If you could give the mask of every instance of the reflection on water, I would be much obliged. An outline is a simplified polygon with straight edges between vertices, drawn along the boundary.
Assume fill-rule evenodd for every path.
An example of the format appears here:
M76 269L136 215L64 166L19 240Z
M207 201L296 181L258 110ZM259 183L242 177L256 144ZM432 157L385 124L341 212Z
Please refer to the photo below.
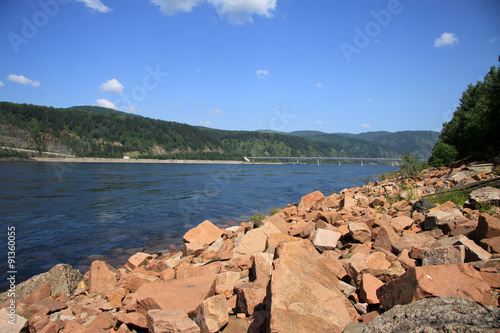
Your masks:
M104 258L114 266L122 265L128 257L144 247L149 252L167 251L170 245L182 246L182 235L189 229L207 219L221 226L246 220L258 211L265 212L274 207L282 207L289 203L298 203L303 195L318 190L327 195L335 190L363 184L366 175L375 175L395 170L392 166L289 165L150 164L93 163L69 164L61 168L41 163L0 163L0 194L1 214L0 227L4 229L12 225L16 226L18 270L19 281L48 270L57 263L69 263L85 271L93 258ZM1 246L0 257L7 258L6 248ZM6 283L0 280L0 289L5 289ZM65 170L57 175L55 170Z

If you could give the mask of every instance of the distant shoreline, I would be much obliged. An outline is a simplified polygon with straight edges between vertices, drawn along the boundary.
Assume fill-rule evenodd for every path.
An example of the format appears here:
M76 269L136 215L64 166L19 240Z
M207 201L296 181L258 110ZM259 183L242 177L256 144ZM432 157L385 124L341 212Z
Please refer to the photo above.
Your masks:
M37 162L60 163L141 163L145 164L162 163L193 164L255 164L242 161L224 160L207 160L167 159L130 159L108 158L64 158L38 157L33 157L32 159Z

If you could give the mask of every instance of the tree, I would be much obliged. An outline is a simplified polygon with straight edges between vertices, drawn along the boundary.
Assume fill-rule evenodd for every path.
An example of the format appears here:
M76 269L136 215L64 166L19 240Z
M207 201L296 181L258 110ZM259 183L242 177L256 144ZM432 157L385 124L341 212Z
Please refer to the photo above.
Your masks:
M400 175L406 178L412 178L417 177L420 171L422 171L425 167L423 163L419 161L417 157L411 153L407 153L407 154L401 156L402 161L399 170Z
M435 167L439 167L453 163L456 159L458 153L455 147L450 145L443 142L438 141L434 147L432 151L432 155L429 159L429 164Z
M470 84L465 92L464 91L460 100L460 104L457 108L450 122L444 123L438 142L441 146L436 149L436 153L441 154L454 152L449 148L442 146L443 143L455 148L457 152L455 158L463 158L471 156L490 157L496 155L500 150L500 102L500 71L493 65L490 70L482 82L478 82L474 85ZM434 153L428 161L436 164L443 156L434 156ZM446 151L442 151L444 147Z

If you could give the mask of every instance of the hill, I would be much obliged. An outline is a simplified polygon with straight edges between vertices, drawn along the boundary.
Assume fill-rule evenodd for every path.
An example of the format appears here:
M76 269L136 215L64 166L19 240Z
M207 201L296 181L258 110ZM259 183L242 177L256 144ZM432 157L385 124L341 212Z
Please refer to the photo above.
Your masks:
M112 157L119 158L126 156L141 158L239 160L245 156L268 157L292 156L327 157L397 157L401 155L400 150L371 141L343 135L304 131L301 136L269 131L234 131L220 130L154 119L100 107L80 106L67 109L5 102L0 102L0 124L1 128L0 145L4 146L54 152L75 155L79 157Z

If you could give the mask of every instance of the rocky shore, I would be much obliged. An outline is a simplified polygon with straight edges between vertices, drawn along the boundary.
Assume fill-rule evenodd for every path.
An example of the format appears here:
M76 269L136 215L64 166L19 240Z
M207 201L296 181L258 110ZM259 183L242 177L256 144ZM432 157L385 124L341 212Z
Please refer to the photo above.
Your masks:
M206 220L184 234L183 251L164 254L135 253L123 267L114 268L102 261L94 261L85 275L63 263L46 273L36 276L1 295L0 332L120 332L235 332L500 332L500 214L497 207L500 201L500 190L486 185L495 185L499 179L489 164L470 164L454 168L429 169L414 179L380 181L327 196L317 192L305 195L298 205L290 205L261 221L241 223L238 227L221 228ZM472 191L469 201L459 206L450 201L437 205L425 199L434 193L475 186L480 188Z

